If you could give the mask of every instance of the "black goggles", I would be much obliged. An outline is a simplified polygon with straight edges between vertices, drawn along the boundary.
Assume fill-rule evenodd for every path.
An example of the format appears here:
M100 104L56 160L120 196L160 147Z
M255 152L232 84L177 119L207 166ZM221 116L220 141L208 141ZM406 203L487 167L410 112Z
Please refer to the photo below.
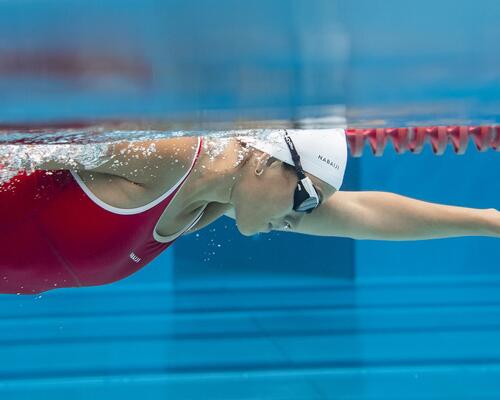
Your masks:
M296 173L299 181L295 190L294 195L293 210L299 212L311 213L316 208L320 205L320 199L317 191L309 177L306 176L302 168L299 156L291 139L286 130L284 135L285 141L290 151Z

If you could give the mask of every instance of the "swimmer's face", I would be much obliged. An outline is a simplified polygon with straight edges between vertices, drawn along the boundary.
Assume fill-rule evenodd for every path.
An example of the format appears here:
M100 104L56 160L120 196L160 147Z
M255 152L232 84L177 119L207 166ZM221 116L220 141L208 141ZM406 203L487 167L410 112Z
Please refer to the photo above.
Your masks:
M293 168L261 152L265 155L267 162L260 166L256 163L248 163L247 167L238 183L233 187L232 200L234 205L237 228L243 235L248 236L263 232L282 229L288 225L293 229L306 214L292 210L294 193L298 180L297 176ZM318 190L323 202L335 192L334 188L311 175L307 174L311 179L313 183ZM258 176L256 169L263 172Z

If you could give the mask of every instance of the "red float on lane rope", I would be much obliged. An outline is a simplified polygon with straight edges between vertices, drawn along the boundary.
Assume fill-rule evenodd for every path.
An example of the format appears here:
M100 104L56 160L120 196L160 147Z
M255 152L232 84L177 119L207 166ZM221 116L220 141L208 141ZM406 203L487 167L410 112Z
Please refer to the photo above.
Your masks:
M453 149L456 154L464 154L468 148L469 138L472 138L476 148L482 152L490 148L500 152L500 126L421 126L423 127L405 128L385 128L363 129L347 129L346 133L351 155L354 157L361 157L367 140L374 156L382 156L387 144L388 140L392 141L393 147L398 154L401 154L408 150L415 154L419 154L423 149L428 138L432 151L437 155L442 155L446 150L448 143L451 143Z

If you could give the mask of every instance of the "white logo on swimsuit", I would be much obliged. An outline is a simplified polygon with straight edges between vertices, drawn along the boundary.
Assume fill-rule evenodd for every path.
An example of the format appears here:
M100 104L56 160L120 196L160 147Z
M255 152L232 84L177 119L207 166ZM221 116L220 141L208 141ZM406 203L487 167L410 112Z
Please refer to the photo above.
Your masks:
M326 163L334 168L338 170L340 169L340 166L336 163L321 155L318 155L318 159Z
M133 251L129 256L134 262L139 263L141 260L141 258L137 256Z

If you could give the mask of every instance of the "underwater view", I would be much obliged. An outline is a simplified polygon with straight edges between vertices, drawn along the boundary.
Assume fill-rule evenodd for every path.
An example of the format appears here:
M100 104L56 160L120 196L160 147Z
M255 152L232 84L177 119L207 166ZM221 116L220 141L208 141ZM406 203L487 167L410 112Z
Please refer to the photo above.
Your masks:
M500 51L500 5L496 0L419 2L353 0L187 1L2 0L0 6L0 399L137 399L500 399Z

